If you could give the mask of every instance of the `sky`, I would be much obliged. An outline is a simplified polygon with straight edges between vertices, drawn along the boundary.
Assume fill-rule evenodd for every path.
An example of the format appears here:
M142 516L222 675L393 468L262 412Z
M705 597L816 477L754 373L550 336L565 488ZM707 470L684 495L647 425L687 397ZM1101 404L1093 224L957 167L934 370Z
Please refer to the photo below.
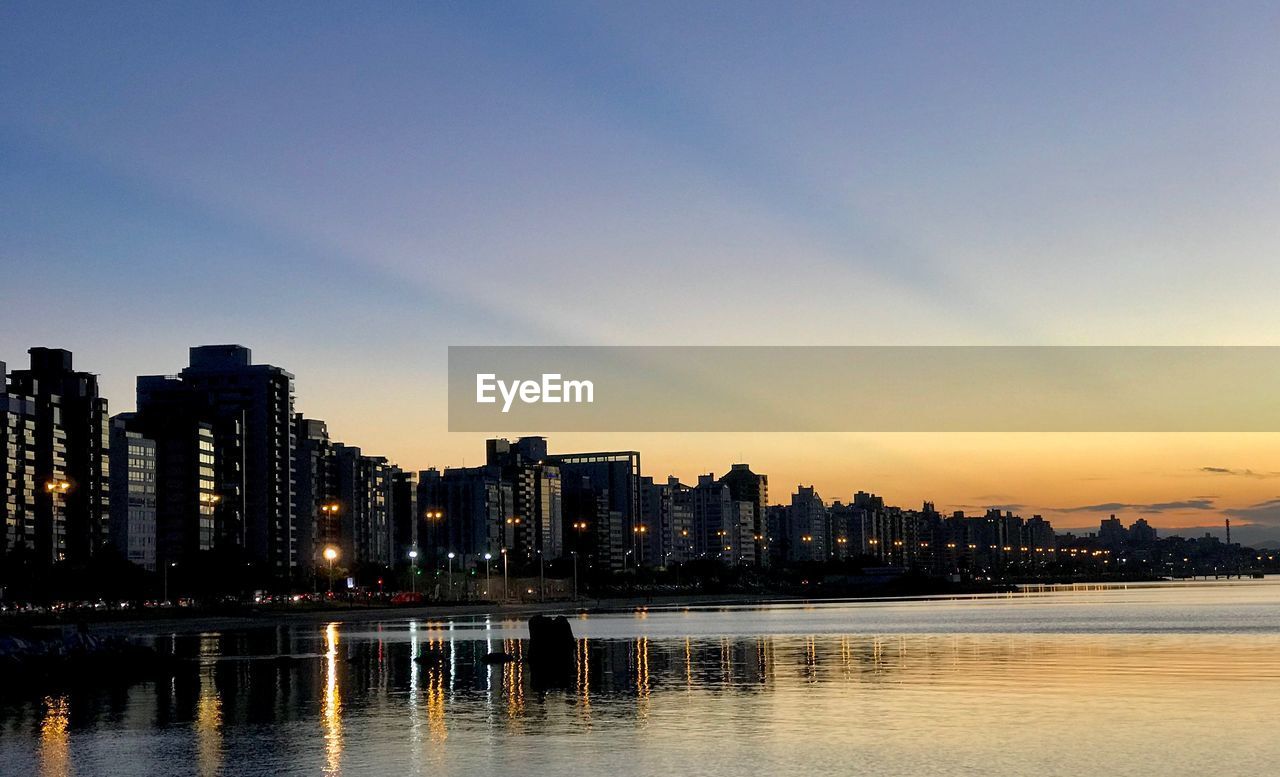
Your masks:
M1280 219L1280 88L1280 7L1246 3L745 3L98 4L14 2L0 5L0 359L19 366L33 344L73 349L78 367L100 374L113 411L133 408L134 375L178 372L191 344L237 342L297 375L298 410L328 421L334 436L412 468L479 462L485 436L446 431L445 357L448 344L850 344L1280 344ZM1090 526L1110 511L1163 526L1280 525L1280 445L1276 435L577 435L553 436L552 450L641 449L647 474L692 478L742 459L770 475L773 502L810 482L829 500L872 489L905 506L927 499L957 510L997 504L1050 516L1058 526Z

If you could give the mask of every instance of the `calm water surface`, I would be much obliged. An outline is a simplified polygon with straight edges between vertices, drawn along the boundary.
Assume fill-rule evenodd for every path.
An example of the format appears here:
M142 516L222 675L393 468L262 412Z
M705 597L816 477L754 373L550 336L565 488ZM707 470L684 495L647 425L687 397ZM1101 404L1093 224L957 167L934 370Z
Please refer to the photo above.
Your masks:
M575 687L539 693L522 665L487 666L479 660L489 651L522 652L523 621L476 618L305 626L153 637L160 648L193 658L199 669L174 681L92 691L78 690L0 705L0 775L566 775L741 774L940 775L1268 775L1280 772L1280 580L1054 590L976 599L882 601L663 610L583 617L572 621L579 639ZM410 660L425 649L444 651L438 665ZM299 657L288 663L269 658L282 653Z

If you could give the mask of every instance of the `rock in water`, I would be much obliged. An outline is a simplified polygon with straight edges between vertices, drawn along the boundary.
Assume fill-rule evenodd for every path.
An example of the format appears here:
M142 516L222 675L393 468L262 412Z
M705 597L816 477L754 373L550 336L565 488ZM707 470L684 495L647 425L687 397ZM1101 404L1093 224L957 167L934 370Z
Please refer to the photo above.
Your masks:
M529 619L528 663L531 669L533 683L540 688L566 687L572 684L575 677L576 643L569 621L563 616L551 617L536 615Z

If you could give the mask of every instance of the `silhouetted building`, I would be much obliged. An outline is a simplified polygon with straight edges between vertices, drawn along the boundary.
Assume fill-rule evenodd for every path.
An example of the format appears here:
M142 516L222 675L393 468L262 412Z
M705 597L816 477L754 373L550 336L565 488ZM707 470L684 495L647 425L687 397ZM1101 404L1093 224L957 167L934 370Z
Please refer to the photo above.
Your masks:
M42 564L62 561L85 562L109 540L109 421L106 399L99 396L97 376L72 370L72 353L63 349L30 348L30 370L15 370L9 375L8 396L21 397L19 414L34 421L31 451L34 474L34 557ZM14 532L20 536L27 532L25 527ZM26 486L19 489L25 499ZM33 411L29 416L21 408Z
M394 565L409 563L409 552L419 550L419 528L422 518L419 506L419 473L402 470L393 466L392 473L393 490L392 499L393 546L392 552Z
M337 464L325 422L296 414L295 419L294 509L298 565L305 569L315 569L327 563L323 557L323 549L331 545L337 548L341 535L341 506L338 502Z
M692 498L695 554L700 558L717 559L729 565L753 565L756 545L754 530L754 511L751 503L734 501L731 488L712 474L699 475L699 483L692 490Z
M559 466L549 462L545 437L523 437L512 443L505 439L489 439L486 444L486 464L501 469L502 477L513 486L514 510L504 527L502 544L519 559L529 561L536 560L536 554L543 554L549 561L565 554L561 472Z
M209 345L190 348L190 365L180 372L179 379L193 391L203 395L212 414L217 447L229 450L242 443L242 470L234 480L221 484L238 492L233 496L242 497L243 514L238 526L228 526L249 559L277 577L287 577L296 566L294 507L292 490L294 459L294 377L285 370L271 365L251 363L251 350L240 345ZM226 475L238 474L227 470Z
M392 561L392 499L393 467L385 458L364 455L360 448L334 442L333 449L336 468L337 501L341 531L339 542L341 557L346 563L390 565Z
M7 370L4 362L0 362L0 488L0 557L10 554L35 554L37 532L37 500L44 487L37 479L36 464L36 432L37 414L34 400L20 394L11 393L7 386Z
M502 477L501 467L448 468L442 473L432 468L420 474L420 506L427 518L424 523L424 568L443 567L450 552L459 558L459 568L489 552L497 559L503 548L502 539L507 520L513 520L514 500L512 485Z
M819 561L827 558L828 548L827 526L828 520L827 508L813 486L799 486L793 495L786 517L790 561Z
M748 503L751 511L750 532L754 546L750 555L757 565L766 565L769 559L768 536L765 515L768 503L768 494L767 475L753 473L748 464L733 464L729 472L720 479L722 483L729 487L731 498L736 502Z
M1098 538L1103 545L1114 550L1124 547L1128 539L1128 534L1121 521L1113 514L1107 519L1103 519L1100 523Z
M1139 548L1148 546L1155 543L1158 537L1156 529L1150 525L1146 519L1140 518L1132 523L1128 531L1128 538L1131 545Z
M243 511L243 446L238 422L226 421L219 436L215 437L214 412L203 393L197 392L177 377L141 376L137 380L137 411L129 421L129 428L154 442L156 454L156 552L158 565L191 562L215 549L215 543L236 552L242 546L238 529ZM215 438L222 447L215 447Z
M676 549L676 524L681 516L676 501L673 497L674 489L682 488L675 478L671 478L665 483L655 483L652 477L642 476L640 480L641 504L641 518L638 529L640 535L639 550L639 562L641 566L665 567L669 564L684 562L684 556L673 557ZM689 528L689 521L685 521L684 530Z
M635 451L550 454L546 458L559 466L565 503L571 490L588 490L598 496L604 496L608 508L607 515L598 515L594 521L588 520L596 550L597 563L608 569L616 571L633 565L640 554L641 534L639 530L641 512L640 493L640 454ZM593 500L583 496L575 499L575 505L589 503ZM566 519L571 525L575 518L566 511Z
M828 510L829 556L842 561L860 553L863 510L852 505L835 501Z
M1025 522L1026 539L1025 544L1034 548L1034 552L1040 554L1046 553L1046 549L1052 551L1056 546L1056 539L1052 524L1038 515L1034 515Z
M133 414L122 414L111 418L110 445L110 487L111 491L110 540L122 557L150 571L156 570L157 554L157 464L156 442L128 428Z

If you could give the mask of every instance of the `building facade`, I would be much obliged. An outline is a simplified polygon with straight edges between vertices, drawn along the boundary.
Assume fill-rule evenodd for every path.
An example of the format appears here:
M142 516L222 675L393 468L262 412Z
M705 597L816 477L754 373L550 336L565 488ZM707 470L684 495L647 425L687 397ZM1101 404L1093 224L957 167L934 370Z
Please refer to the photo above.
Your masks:
M73 370L71 352L62 349L30 348L30 368L9 373L6 415L21 419L13 422L31 433L14 456L27 456L32 468L23 477L34 475L34 482L18 487L19 498L25 502L30 491L33 498L20 526L14 525L15 537L30 537L37 563L86 562L109 541L110 497L109 454L109 420L106 399L99 395L97 375Z
M149 571L155 571L157 567L157 449L156 442L129 428L133 414L122 414L112 418L110 438L111 502L110 535L112 544L123 558Z

